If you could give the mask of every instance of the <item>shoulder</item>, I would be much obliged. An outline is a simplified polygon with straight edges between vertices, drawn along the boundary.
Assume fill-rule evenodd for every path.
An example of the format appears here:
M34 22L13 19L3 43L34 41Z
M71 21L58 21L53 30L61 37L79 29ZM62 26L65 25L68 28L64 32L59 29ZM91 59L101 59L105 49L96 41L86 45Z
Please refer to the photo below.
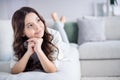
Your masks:
M52 42L55 44L62 41L62 39L59 32L56 30L49 28L47 28L48 32L53 36L53 38Z
M51 28L47 28L48 32L54 36L54 35L60 33L56 30Z

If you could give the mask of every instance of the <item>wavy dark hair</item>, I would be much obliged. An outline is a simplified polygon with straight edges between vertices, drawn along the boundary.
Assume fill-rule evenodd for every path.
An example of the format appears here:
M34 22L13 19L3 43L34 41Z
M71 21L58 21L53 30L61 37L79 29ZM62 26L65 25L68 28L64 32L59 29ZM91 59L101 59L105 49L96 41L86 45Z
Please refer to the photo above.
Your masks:
M46 26L45 21L42 16L39 15L36 10L30 7L23 7L21 8L14 13L12 19L12 24L14 35L13 49L15 53L15 55L18 59L19 60L21 59L27 50L24 46L24 42L28 39L26 36L23 36L25 23L25 18L27 14L31 13L31 12L36 14L40 19L43 23L45 28L43 39L42 48L43 51L50 61L53 61L53 57L51 55L53 54L51 54L53 51L53 49L57 49L59 53L59 50L58 49L53 43L52 45L53 36L47 31L47 27ZM25 69L24 71L31 71L36 69L40 69L44 70L43 69L38 59L37 61L35 60L31 57L29 58L31 59L29 59Z

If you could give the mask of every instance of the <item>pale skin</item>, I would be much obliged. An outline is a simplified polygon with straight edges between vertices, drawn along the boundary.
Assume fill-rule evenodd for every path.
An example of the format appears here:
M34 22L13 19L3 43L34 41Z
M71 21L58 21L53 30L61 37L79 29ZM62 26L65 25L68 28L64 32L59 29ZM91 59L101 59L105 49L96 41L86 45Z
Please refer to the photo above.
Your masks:
M24 71L28 61L31 55L35 53L36 54L37 54L39 61L40 61L43 68L45 72L52 73L57 71L57 69L53 63L47 58L40 46L41 46L41 45L43 41L42 36L43 38L44 32L44 25L37 15L34 13L30 13L26 15L25 19L24 34L23 36L27 36L29 39L27 40L28 44L28 48L26 52L22 58L15 64L11 71L13 74L16 74Z

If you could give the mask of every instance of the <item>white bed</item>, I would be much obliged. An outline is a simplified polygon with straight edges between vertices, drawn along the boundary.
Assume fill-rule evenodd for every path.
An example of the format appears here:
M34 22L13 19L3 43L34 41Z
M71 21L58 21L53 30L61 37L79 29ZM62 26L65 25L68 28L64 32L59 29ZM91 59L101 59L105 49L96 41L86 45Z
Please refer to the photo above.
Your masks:
M60 63L59 71L55 73L51 73L35 72L36 71L30 72L25 72L17 74L12 74L10 73L10 69L8 65L9 65L10 62L6 62L3 66L3 63L4 62L0 63L0 71L4 71L5 72L0 72L0 80L80 80L80 67L79 58L79 54L77 48L74 46L69 46L71 47L67 47L67 51L65 51L65 57ZM7 65L5 67L4 65Z

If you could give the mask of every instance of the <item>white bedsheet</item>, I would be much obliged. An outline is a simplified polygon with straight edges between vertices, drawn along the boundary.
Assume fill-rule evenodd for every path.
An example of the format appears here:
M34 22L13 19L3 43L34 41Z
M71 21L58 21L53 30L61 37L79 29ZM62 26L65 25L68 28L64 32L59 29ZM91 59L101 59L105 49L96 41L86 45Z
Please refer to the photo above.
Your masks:
M68 50L69 51L64 52L67 53L65 57L67 57L60 62L60 66L58 70L60 71L53 73L35 72L36 71L29 72L25 72L17 74L13 74L5 72L0 72L0 80L80 80L80 69L79 54L77 48L73 46L70 46Z

